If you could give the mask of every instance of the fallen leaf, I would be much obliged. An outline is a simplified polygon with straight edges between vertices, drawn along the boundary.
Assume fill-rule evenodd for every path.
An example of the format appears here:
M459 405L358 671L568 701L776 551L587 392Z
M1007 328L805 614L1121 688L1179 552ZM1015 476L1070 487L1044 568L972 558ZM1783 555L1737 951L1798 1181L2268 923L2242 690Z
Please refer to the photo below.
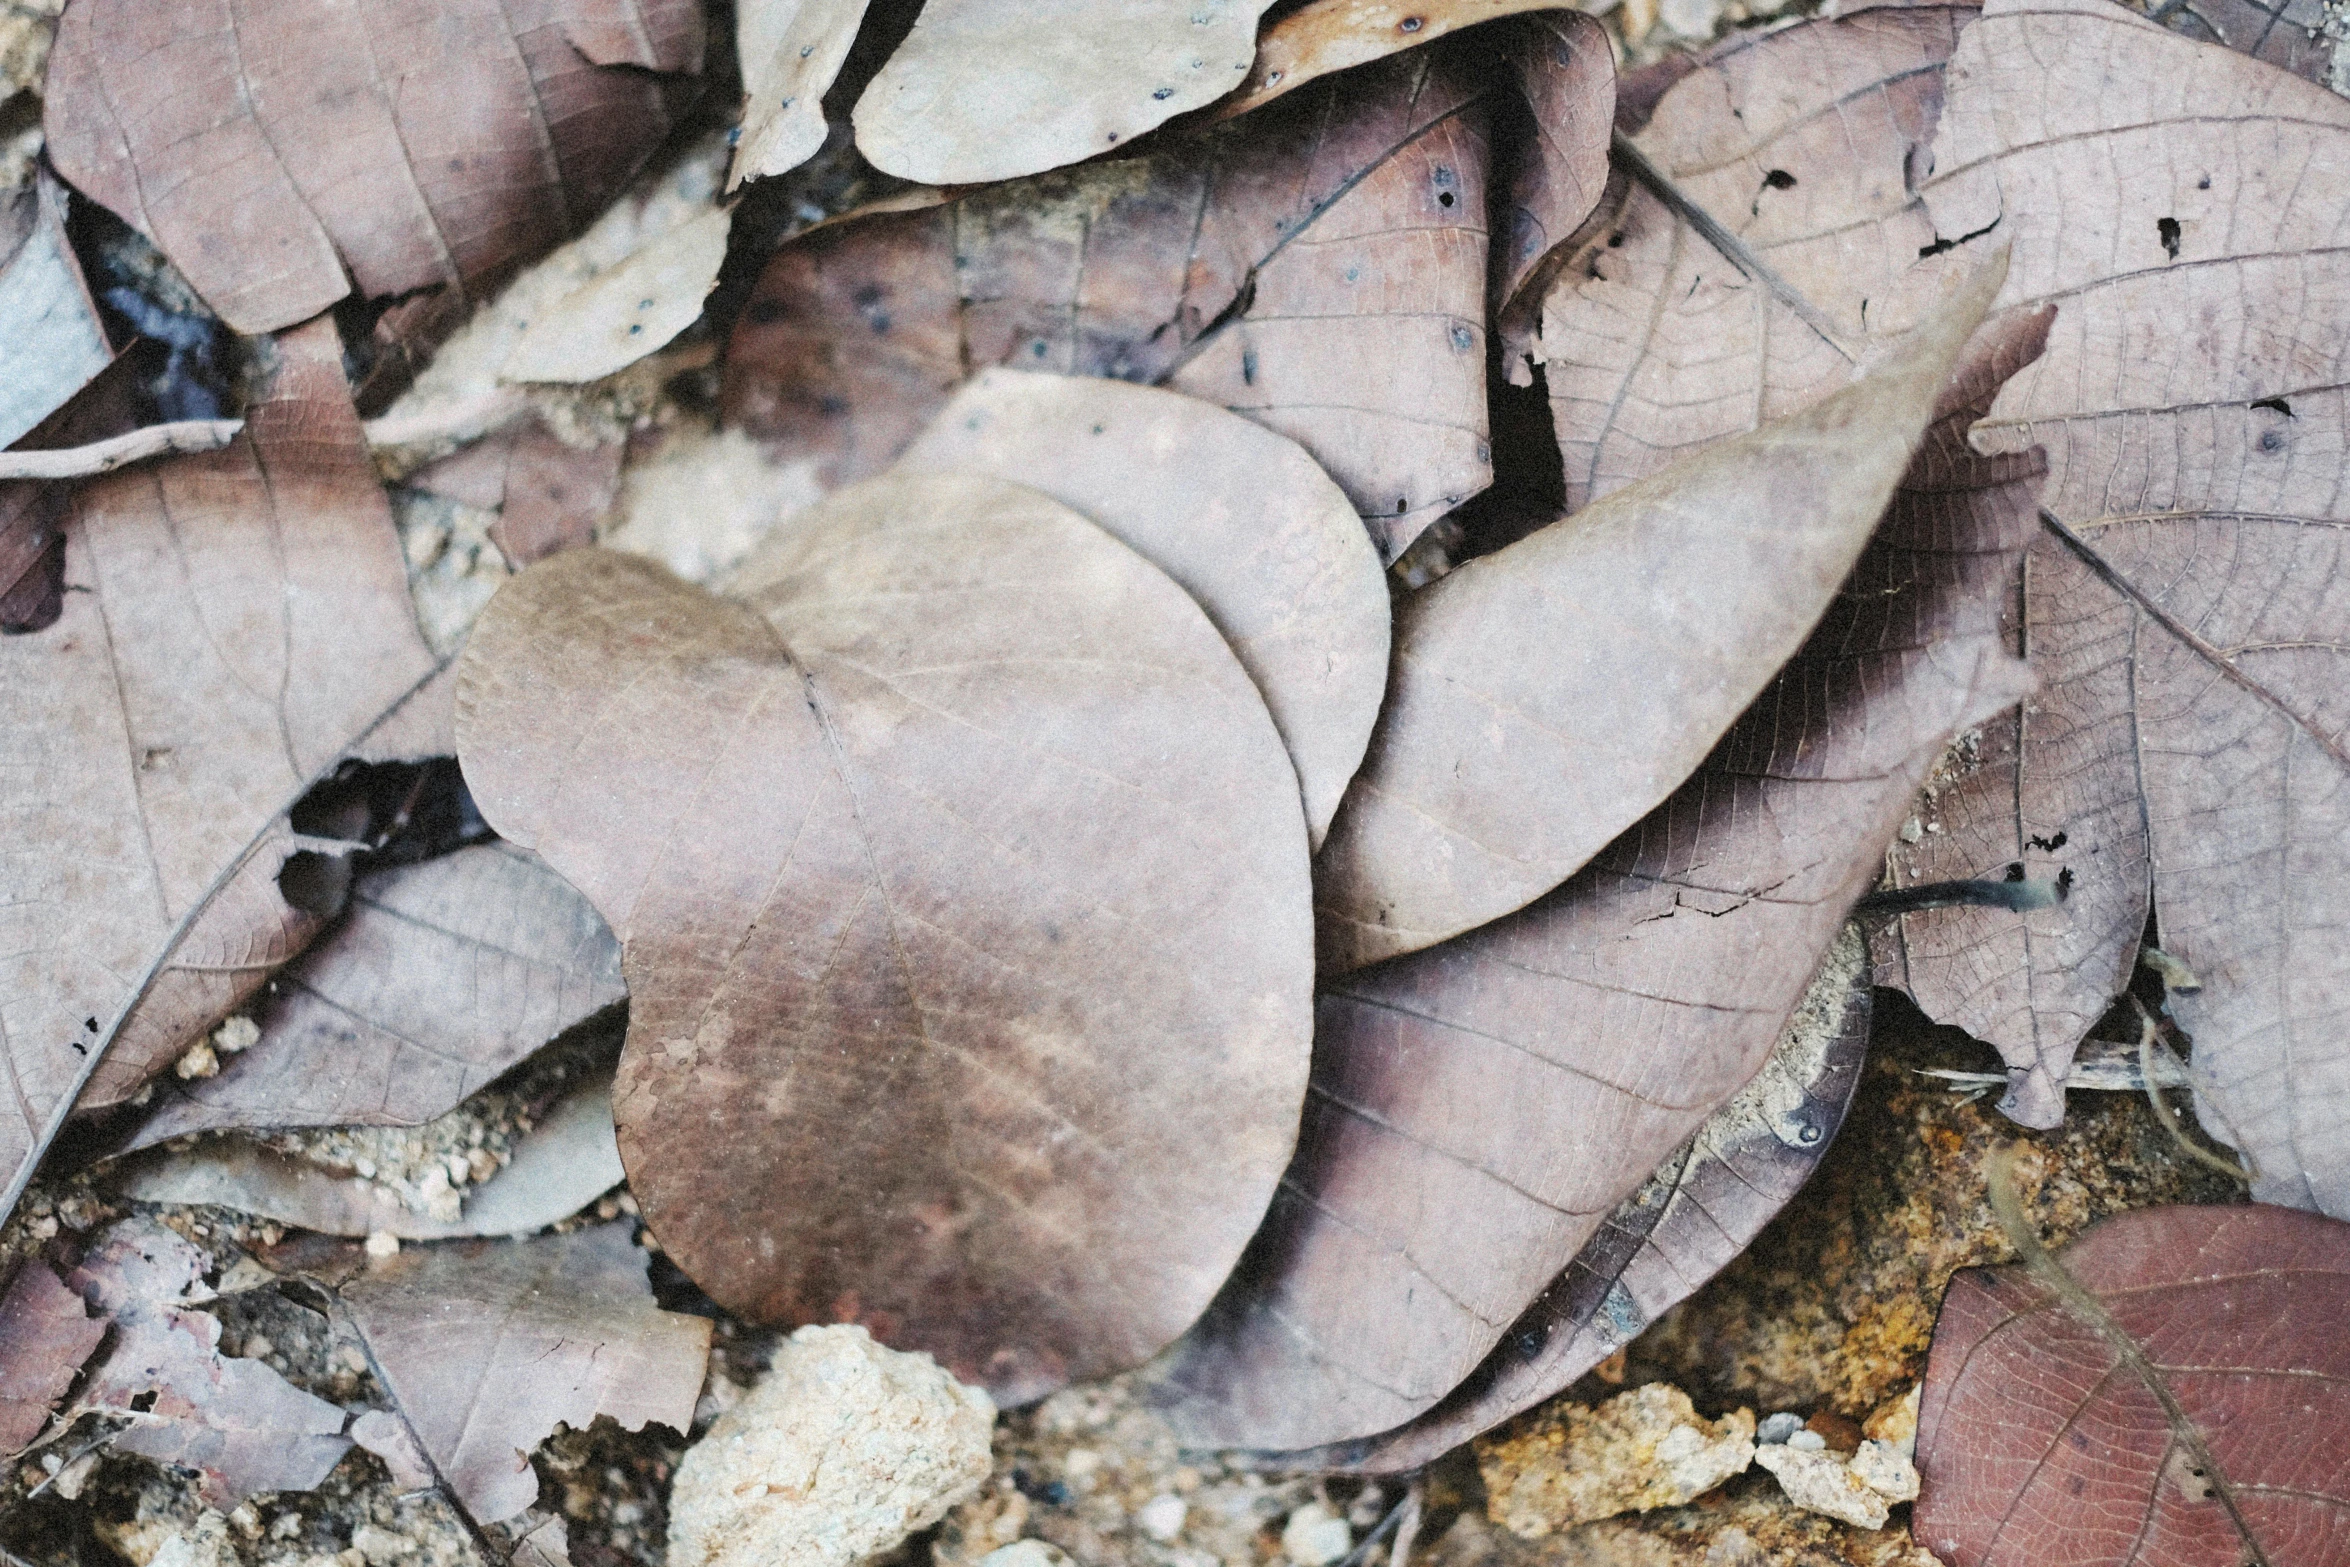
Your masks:
M586 892L621 938L632 1005L615 1106L633 1190L666 1251L717 1300L759 1322L859 1321L1015 1401L1145 1359L1190 1324L1238 1255L1289 1153L1306 1067L1311 960L1305 834L1295 778L1261 700L1204 613L1169 578L1080 516L1039 493L986 478L896 475L832 496L761 546L718 598L629 557L592 549L555 556L512 580L486 610L460 663L459 754L485 817Z
M989 368L964 385L898 462L904 472L981 473L1037 489L1083 514L1165 571L1203 607L1261 693L1297 771L1312 842L1317 848L1369 738L1388 682L1390 602L1380 562L1346 497L1296 444L1204 401L1112 381Z
M840 485L886 467L973 369L1002 364L1163 385L1220 403L1298 441L1346 491L1390 560L1431 520L1492 482L1485 409L1485 103L1448 49L1414 51L1314 85L1243 121L1165 142L1156 152L975 192L923 210L877 214L813 231L776 252L739 317L727 357L723 414L788 460L814 458L822 482Z
M113 350L65 233L64 190L44 172L0 209L0 337L8 344L8 375L0 385L0 447L9 447L36 427L111 361ZM5 569L0 567L0 588L6 585Z
M278 371L231 448L116 473L79 485L64 526L66 591L61 617L44 631L0 639L0 733L9 749L3 807L22 839L0 928L0 986L14 1089L0 1118L0 1159L10 1170L7 1207L85 1082L93 1104L125 1098L315 937L340 903L346 846L296 838L286 812L348 757L379 761L417 753L387 716L434 668L417 631L389 513L361 444L332 323L323 320L277 339Z
M611 1075L606 1071L584 1079L547 1110L543 1119L514 1146L511 1163L479 1185L465 1190L459 1218L445 1221L412 1211L383 1185L336 1175L311 1161L248 1143L224 1139L128 1159L108 1181L114 1191L137 1201L181 1205L211 1204L320 1234L359 1238L382 1232L404 1241L519 1235L539 1231L575 1214L624 1180L611 1115Z
M810 159L823 146L828 130L822 99L847 60L870 0L747 0L737 8L736 43L745 90L740 135L725 184L730 193L748 179L785 173Z
M705 297L715 285L726 254L732 210L715 207L666 232L552 304L528 324L501 369L501 379L519 382L583 383L611 375L669 343L701 317Z
M1161 0L1139 5L1105 6L1086 0L1034 0L1012 7L989 0L927 0L904 41L869 84L852 114L858 148L875 167L902 178L932 185L976 184L1035 174L1102 154L1186 111L1200 108L1232 92L1245 78L1255 52L1258 19L1270 0Z
M113 1341L72 1407L75 1415L94 1411L128 1419L111 1446L196 1472L198 1490L208 1505L226 1512L254 1493L314 1489L349 1449L343 1410L294 1386L263 1361L220 1354L221 1321L196 1307L213 1296L201 1280L215 1266L211 1256L155 1220L128 1218L104 1233L69 1279L75 1290L113 1326Z
M65 585L65 522L72 494L70 485L32 480L0 481L0 637L47 630L63 612ZM136 426L140 410L139 369L130 354L117 357L8 449L12 453L70 450L121 436Z
M1850 926L1824 960L1764 1068L1603 1221L1573 1260L1511 1324L1489 1355L1458 1387L1417 1419L1375 1437L1275 1459L1285 1468L1399 1474L1433 1462L1471 1438L1565 1390L1735 1259L1803 1185L1831 1144L1859 1083L1872 1017L1865 946Z
M528 420L485 437L411 475L409 485L499 515L488 531L500 553L515 570L560 550L593 543L598 525L611 511L620 487L624 448L619 442L580 447L560 439L540 421Z
M2350 1416L2350 1226L2309 1214L2252 1206L2151 1208L2105 1219L2057 1255L2072 1290L2060 1289L2037 1268L1967 1269L1953 1277L1937 1320L1919 1419L1918 1465L1925 1479L1912 1526L1919 1541L1955 1567L2015 1562L2047 1567L2129 1561L2318 1563L2342 1560L2350 1452L2341 1435Z
M360 877L343 920L273 978L272 992L253 1013L261 1037L213 1077L169 1085L127 1148L147 1147L190 1132L231 1128L421 1124L445 1113L561 1032L625 998L618 943L589 904L532 854L494 842Z
M1470 1376L1622 1201L1761 1068L1948 736L2018 698L2024 672L2000 647L1998 613L2032 524L2039 465L2031 456L1976 457L1965 431L2048 329L2046 314L1994 321L1967 353L1878 536L1810 640L1681 789L1564 886L1519 913L1438 947L1347 976L1320 998L1313 1081L1298 1152L1262 1231L1209 1314L1178 1349L1167 1381L1178 1435L1188 1443L1300 1449L1387 1431L1419 1417Z
M79 1295L65 1287L48 1264L36 1256L23 1259L0 1302L0 1452L15 1455L41 1434L56 1403L64 1397L105 1334L107 1323L90 1315Z
M1441 0L1435 4L1411 4L1404 0L1310 0L1268 22L1257 39L1254 63L1236 92L1216 103L1216 118L1229 119L1254 110L1321 77L1430 43L1459 29L1528 12L1557 9L1557 0Z
M223 321L245 335L292 327L347 297L406 297L377 326L378 341L392 344L454 323L524 263L580 231L629 180L697 90L705 24L694 0L540 0L510 8L489 0L442 0L392 13L357 7L322 10L301 0L206 0L161 10L136 0L72 0L61 21L45 84L47 150L63 178L155 241Z
M1574 12L1554 10L1524 19L1511 59L1525 103L1527 139L1512 161L1500 262L1493 270L1492 315L1502 369L1511 385L1531 386L1530 364L1542 303L1554 278L1573 258L1572 239L1604 198L1609 177L1608 142L1616 109L1614 60L1607 37L1595 20Z
M1394 676L1377 732L1315 865L1319 963L1328 974L1420 949L1508 914L1557 886L1680 786L1809 635L1842 586L1932 423L1947 376L2001 281L1996 263L1974 279L1908 344L1854 384L1798 414L1712 447L1441 578L1398 604ZM1562 656L1528 657L1546 645Z
M626 1222L522 1241L460 1241L402 1250L344 1286L340 1295L380 1380L439 1478L478 1524L497 1523L522 1513L539 1495L529 1455L560 1423L581 1431L603 1416L632 1431L654 1422L685 1433L704 1379L711 1331L709 1319L658 1309L647 1281L648 1260ZM370 1441L388 1444L379 1421L368 1428Z
M2350 81L2335 78L2342 34L2329 30L2322 0L2183 0L2178 4L2155 7L2148 14L2171 29L2190 38L2217 43L2338 91Z

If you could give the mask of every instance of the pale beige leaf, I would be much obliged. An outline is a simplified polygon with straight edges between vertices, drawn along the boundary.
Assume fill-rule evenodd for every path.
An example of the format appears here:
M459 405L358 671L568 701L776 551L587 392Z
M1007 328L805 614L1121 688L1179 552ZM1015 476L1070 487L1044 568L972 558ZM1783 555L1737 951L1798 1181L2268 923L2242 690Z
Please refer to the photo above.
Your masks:
M45 173L0 209L0 447L10 447L107 365L112 355L102 323L65 234L64 189Z
M501 379L512 382L587 382L613 374L670 342L698 319L724 260L732 210L715 207L667 231L534 316L500 369Z
M811 158L822 146L828 130L821 101L846 60L870 0L746 0L737 8L736 43L745 89L740 136L726 182L729 193L748 179L785 173Z

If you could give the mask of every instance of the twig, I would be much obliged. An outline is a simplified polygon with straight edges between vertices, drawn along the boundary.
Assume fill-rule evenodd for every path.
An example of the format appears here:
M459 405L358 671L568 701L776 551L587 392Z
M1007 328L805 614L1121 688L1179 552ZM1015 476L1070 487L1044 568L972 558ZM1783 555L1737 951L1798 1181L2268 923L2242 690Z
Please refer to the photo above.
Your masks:
M1363 1567L1373 1549L1392 1534L1397 1543L1390 1554L1388 1567L1405 1567L1412 1542L1418 1531L1423 1484L1416 1476L1409 1484L1404 1495L1382 1518L1369 1534L1337 1563L1335 1567Z
M146 426L118 436L80 446L62 449L0 452L0 480L54 481L99 475L127 465L168 455L210 452L226 447L243 427L242 419L180 421Z
M2194 1159L2239 1181L2250 1183L2258 1173L2247 1153L2245 1167L2220 1157L2191 1140L2173 1110L2163 1098L2155 1077L2154 1065L2158 1025L2153 1014L2133 995L2132 1002L2141 1020L2141 1034L2138 1044L2139 1059L2149 1102L2158 1120L2178 1146Z

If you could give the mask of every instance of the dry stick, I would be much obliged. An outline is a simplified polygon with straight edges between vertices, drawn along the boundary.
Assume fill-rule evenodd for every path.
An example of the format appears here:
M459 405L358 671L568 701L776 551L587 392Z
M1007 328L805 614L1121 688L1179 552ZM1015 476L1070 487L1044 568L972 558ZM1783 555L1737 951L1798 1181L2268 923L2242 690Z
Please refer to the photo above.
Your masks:
M1404 1496L1388 1511L1371 1532L1337 1563L1335 1567L1363 1567L1375 1547L1392 1534L1396 1536L1396 1545L1390 1556L1388 1567L1405 1567L1412 1541L1418 1529L1423 1482L1416 1476L1409 1482Z
M243 427L242 419L180 421L151 425L90 444L62 449L0 452L0 480L50 481L91 477L134 463L169 455L211 452L228 446Z
M2175 1112L2163 1098L2154 1076L2154 1063L2158 1026L2154 1015L2134 995L2131 999L2141 1021L2141 1035L2138 1043L2139 1059L2149 1102L2159 1122L2178 1146L2194 1159L2236 1180L2249 1184L2258 1175L2248 1154L2242 1167L2211 1152L2189 1139Z
M2045 1247L2024 1212L2015 1181L2014 1166L2023 1145L2010 1142L1992 1155L1987 1170L1990 1202L1998 1222L2017 1254L2019 1262L2076 1320L2096 1333L2118 1360L2135 1374L2163 1408L2176 1445L2188 1452L2198 1476L2209 1483L2237 1531L2245 1551L2245 1567L2274 1567L2243 1515L2231 1485L2204 1438L2136 1340L2115 1321L2095 1295L2077 1281Z

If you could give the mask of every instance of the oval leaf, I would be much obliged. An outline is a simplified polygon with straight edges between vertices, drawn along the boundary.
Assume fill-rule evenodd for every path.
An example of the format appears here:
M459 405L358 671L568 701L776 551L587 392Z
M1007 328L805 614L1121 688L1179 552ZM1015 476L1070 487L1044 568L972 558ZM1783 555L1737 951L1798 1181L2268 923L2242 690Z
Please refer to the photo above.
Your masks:
M1388 669L1390 604L1381 564L1345 495L1295 443L1203 401L1126 383L990 369L964 386L898 463L905 472L976 472L1029 485L1087 516L1167 572L1198 601L1256 683L1296 767L1313 843L1318 846L1368 740L1383 698Z
M721 1303L762 1321L857 1320L1015 1401L1146 1358L1196 1317L1241 1250L1292 1147L1308 1052L1310 965L1304 826L1293 775L1261 700L1207 618L1171 580L1089 522L1042 495L987 478L904 475L842 491L761 547L721 599L626 556L574 550L529 569L492 600L460 665L460 755L488 820L546 857L596 903L622 939L632 1007L615 1108L633 1188L668 1251Z

